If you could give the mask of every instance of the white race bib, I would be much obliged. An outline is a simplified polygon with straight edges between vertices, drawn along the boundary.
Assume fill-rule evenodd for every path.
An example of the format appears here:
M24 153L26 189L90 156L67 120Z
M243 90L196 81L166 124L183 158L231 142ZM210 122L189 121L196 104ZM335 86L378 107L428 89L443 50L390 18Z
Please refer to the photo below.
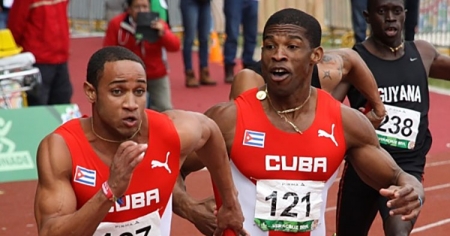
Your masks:
M136 219L124 222L117 223L115 222L101 222L93 236L161 236L160 228L161 220L158 211L156 211L144 216L140 217Z
M297 232L306 232L314 230L318 225L321 214L321 208L323 203L322 198L322 192L325 186L325 182L315 181L285 180L259 180L257 183L257 191L255 211L255 217L254 221L259 228L264 231L279 231L296 233Z
M376 131L380 143L386 145L406 149L413 149L416 143L416 140L418 133L419 128L421 113L410 109L397 107L389 105L385 105L387 112L387 114L380 126Z
M13 3L13 0L3 0L3 6L7 8L11 8ZM19 1L21 0L16 0Z

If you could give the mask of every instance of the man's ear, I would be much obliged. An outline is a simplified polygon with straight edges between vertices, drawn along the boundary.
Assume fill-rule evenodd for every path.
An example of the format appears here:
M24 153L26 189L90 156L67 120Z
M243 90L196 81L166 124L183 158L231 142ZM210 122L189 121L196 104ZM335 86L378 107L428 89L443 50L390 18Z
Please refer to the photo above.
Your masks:
M97 93L96 95L96 90L93 85L86 81L85 81L83 85L84 92L87 98L90 103L94 103L95 102L97 98L96 99Z
M313 63L314 64L315 64L319 63L322 59L324 52L322 47L320 46L315 48L314 48L310 58Z

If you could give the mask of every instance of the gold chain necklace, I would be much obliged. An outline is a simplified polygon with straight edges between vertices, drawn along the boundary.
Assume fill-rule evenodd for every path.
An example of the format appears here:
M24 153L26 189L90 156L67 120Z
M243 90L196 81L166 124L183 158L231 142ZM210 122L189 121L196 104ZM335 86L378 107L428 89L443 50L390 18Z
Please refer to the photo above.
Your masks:
M267 90L267 86L266 84L265 92L267 95L268 100L271 107L276 111L280 118L281 118L287 123L292 126L292 127L297 133L302 134L303 134L302 132L292 121L288 120L285 114L289 113L294 112L302 108L307 102L310 99L312 88L310 87L308 96L302 104L294 108L284 110L280 111L276 109L273 105Z
M99 135L95 132L93 122L93 118L91 118L91 127L92 131L96 137L104 141L114 143L119 143L124 142L124 141L133 139L139 132L141 130L142 120L140 121L138 129L136 130L134 134L129 137L128 139L122 140L112 140L104 138Z
M404 41L402 41L400 45L396 47L391 47L381 42L379 42L379 41L372 38L373 40L374 41L379 44L385 47L389 48L392 53L397 53L400 49L404 47Z

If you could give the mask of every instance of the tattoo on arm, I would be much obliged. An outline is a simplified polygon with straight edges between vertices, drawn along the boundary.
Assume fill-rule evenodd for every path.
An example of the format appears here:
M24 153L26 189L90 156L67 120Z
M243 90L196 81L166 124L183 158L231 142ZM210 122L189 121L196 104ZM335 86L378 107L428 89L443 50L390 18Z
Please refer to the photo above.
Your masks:
M340 55L343 61L346 62L351 61L347 58L349 57L348 53L344 52L340 53Z
M325 54L322 59L322 62L325 63L329 62L333 60L333 57L327 54Z
M331 81L332 78L330 74L330 70L324 70L324 74L323 79L330 79Z

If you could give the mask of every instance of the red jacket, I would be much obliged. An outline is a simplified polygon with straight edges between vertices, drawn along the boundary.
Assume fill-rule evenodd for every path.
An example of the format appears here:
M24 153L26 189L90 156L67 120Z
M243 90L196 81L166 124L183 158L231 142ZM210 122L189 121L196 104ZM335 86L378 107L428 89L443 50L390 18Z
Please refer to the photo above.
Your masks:
M51 64L58 64L67 62L69 57L69 26L67 12L68 4L68 0L51 1L33 0L15 0L10 10L8 21L8 28L10 29L17 44L23 47L25 51L33 53L36 59L36 63Z
M163 77L167 75L167 69L162 57L162 48L165 48L169 52L175 52L180 50L180 41L170 30L167 24L165 22L165 33L156 43L150 43L146 41L137 41L134 35L135 29L130 22L129 15L126 13L122 13L112 19L109 23L104 40L103 46L122 46L130 50L140 57L144 62L146 69L147 79L155 79Z

